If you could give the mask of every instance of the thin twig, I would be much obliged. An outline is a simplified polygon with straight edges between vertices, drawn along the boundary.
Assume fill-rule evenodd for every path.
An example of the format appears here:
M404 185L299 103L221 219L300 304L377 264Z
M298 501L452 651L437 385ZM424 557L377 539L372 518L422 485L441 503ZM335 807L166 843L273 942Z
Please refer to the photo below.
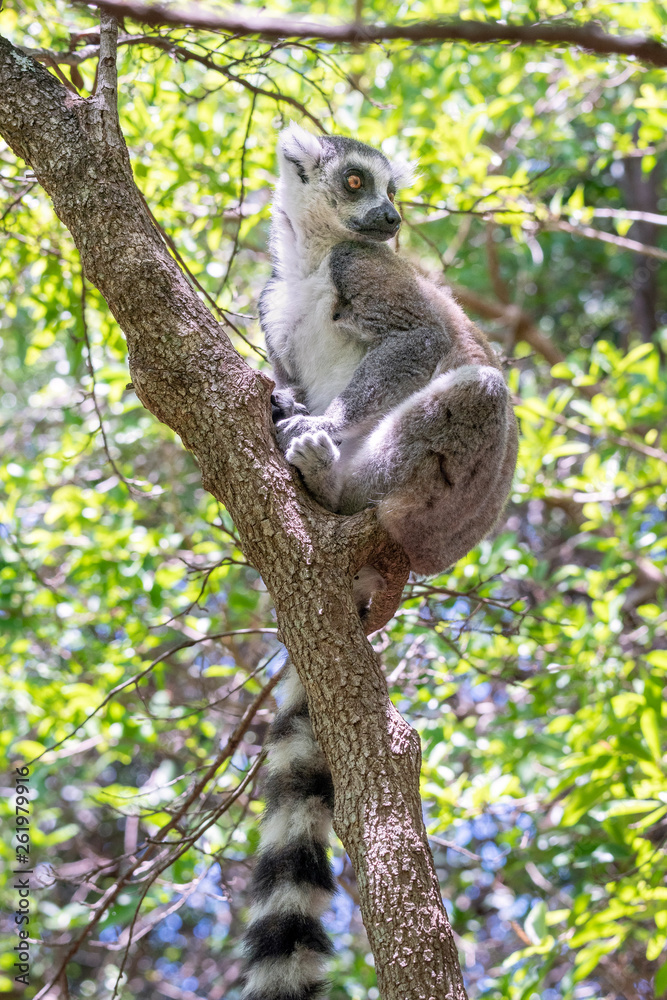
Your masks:
M8 238L16 240L27 246L35 253L39 255L55 257L61 264L66 264L71 266L72 262L62 255L59 251L36 244L35 240L28 238L23 235L7 229L4 226L0 228L0 233Z
M78 90L74 85L65 75L59 67L56 61L51 58L47 54L41 61L53 71L63 85L73 94L78 97L80 96Z
M225 271L218 294L219 295L226 286L231 270L234 261L238 251L240 234L243 221L243 206L245 198L245 160L247 149L247 145L252 125L256 102L257 94L253 92L243 143L241 154L240 169L240 185L238 207L238 223L231 252L228 259Z
M593 216L610 218L633 221L643 221L660 226L667 226L667 215L662 215L650 212L646 212L634 210L620 209L602 207L592 209ZM649 155L647 150L641 150L647 155Z
M12 211L14 207L20 203L25 195L30 192L37 182L33 181L27 183L25 186L11 202L0 216L0 223L2 223L7 216Z
M115 686L81 723L63 738L44 750L41 754L28 762L31 767L46 754L56 749L75 735L80 730L107 704L118 694L126 688L137 684L158 665L175 653L203 642L210 641L232 636L257 633L277 635L278 630L274 628L248 628L215 633L198 638L187 640L169 649L156 658L145 668L127 680Z
M553 421L558 424L581 434L589 438L600 438L620 447L628 448L646 457L658 460L667 464L667 453L661 449L652 447L641 442L630 439L624 436L609 434L602 430L594 429L571 418L564 417L560 414L550 411L546 412L531 408L529 403L519 397L515 396L513 400L514 405L523 407L542 419L546 421Z
M477 855L463 847L451 841L443 839L433 834L429 834L429 839L437 845L459 853L472 860L478 862L482 860L481 856Z
M221 65L209 57L200 55L166 37L155 35L139 34L141 35L121 35L118 40L118 46L148 45L174 55L181 61L195 61L206 67L219 73L231 82L238 84L256 96L263 96L277 103L288 103L311 121L321 132L327 133L322 123L304 104L293 97L276 90L266 90L251 83L242 76L235 75L227 67L248 60L233 60L227 65ZM28 46L18 47L26 54L51 67L62 77L57 64L77 66L99 54L99 46L91 44L75 52L33 48ZM78 95L72 84L63 77L63 81ZM93 89L95 93L97 78Z
M138 188L138 192L151 219L159 235L171 251L192 284L203 296L222 321L239 336L247 346L263 360L267 361L267 355L263 349L253 344L237 326L229 318L225 310L219 306L213 297L197 279L180 253L175 243L169 234L159 222L152 211L142 191Z
M562 219L549 218L545 223L546 228L559 230L573 235L608 243L626 250L667 262L667 252L656 247L631 239L583 225L574 225Z
M422 224L438 221L452 215L462 215L477 216L485 220L489 220L499 216L513 215L530 218L534 224L535 229L559 230L574 235L612 244L622 249L661 260L667 260L667 252L657 247L588 226L582 225L575 225L563 219L550 216L546 219L539 216L531 205L525 205L521 207L501 205L477 208L480 202L496 197L498 191L492 191L478 197L471 206L463 208L432 205L424 201L402 201L401 206L407 206L432 212L427 219L407 223L426 241L426 237L418 230ZM667 225L667 216L654 216L650 213L618 213L613 209L593 209L594 215L629 219L633 216L651 217L650 221L662 219L662 225ZM513 188L519 185L508 185Z
M278 91L267 90L252 84L243 77L233 73L225 66L208 57L200 55L176 43L169 38L164 38L160 36L144 35L126 38L122 43L129 45L145 44L157 47L174 55L182 61L195 61L208 68L221 74L231 82L238 84L252 93L255 97L262 96L279 103L287 103L300 111L302 115L312 121L319 131L327 133L321 121L301 102L289 95L284 94Z
M108 461L114 472L127 488L132 495L138 498L154 498L160 495L162 491L155 492L136 489L136 486L141 485L144 481L129 479L124 475L111 455L104 422L96 391L96 377L92 357L92 351L86 316L87 295L86 290L86 283L83 271L81 271L81 293L80 297L81 309L81 317L84 341L87 354L87 367L91 382L91 390L90 394L99 424L99 430L102 437L104 450Z

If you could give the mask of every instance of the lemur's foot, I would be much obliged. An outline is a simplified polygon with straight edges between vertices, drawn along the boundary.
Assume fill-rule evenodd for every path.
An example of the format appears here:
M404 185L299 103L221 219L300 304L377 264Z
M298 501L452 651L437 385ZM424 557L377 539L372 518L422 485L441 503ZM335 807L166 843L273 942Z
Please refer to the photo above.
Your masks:
M285 454L287 461L299 469L306 479L311 475L331 466L339 456L339 450L329 435L322 430L314 433L308 432L301 435L291 442Z
M370 565L363 565L353 577L353 596L362 622L367 617L373 597L376 593L387 590L387 582L377 569Z
M274 423L298 415L308 415L308 411L306 407L297 401L292 390L288 388L286 389L274 389L271 397L272 411L272 418Z

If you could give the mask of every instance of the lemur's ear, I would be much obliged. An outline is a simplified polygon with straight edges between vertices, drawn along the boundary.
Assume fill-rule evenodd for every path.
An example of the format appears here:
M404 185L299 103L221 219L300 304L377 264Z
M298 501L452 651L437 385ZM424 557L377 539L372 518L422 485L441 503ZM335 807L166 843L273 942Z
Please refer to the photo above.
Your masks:
M392 177L397 189L408 188L418 179L419 175L417 161L410 161L399 158L391 162L392 173Z
M280 133L278 145L278 149L281 161L281 174L288 169L295 170L301 180L304 184L309 182L310 175L319 163L322 155L322 147L317 137L292 121L289 126Z

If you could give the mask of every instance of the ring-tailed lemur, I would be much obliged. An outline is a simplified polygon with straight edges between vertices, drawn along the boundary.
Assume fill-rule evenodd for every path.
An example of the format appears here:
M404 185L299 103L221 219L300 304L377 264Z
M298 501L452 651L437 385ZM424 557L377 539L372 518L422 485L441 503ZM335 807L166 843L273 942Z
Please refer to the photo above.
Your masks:
M274 200L270 246L275 270L260 299L260 315L276 383L273 400L278 441L289 462L298 468L309 491L328 510L348 515L373 505L383 526L404 547L414 572L432 573L446 569L484 537L499 518L509 493L517 452L516 426L505 383L493 350L446 290L429 281L388 245L402 222L393 204L395 191L406 179L406 166L393 164L378 150L348 138L314 136L294 124L281 133L278 145L280 176ZM243 1000L312 1000L324 990L322 964L330 946L320 920L335 889L327 855L334 792L326 761L311 731L304 689L291 667L284 702L270 732L267 799L261 846L253 881L253 903L246 941L248 968ZM385 582L371 566L361 572L359 606Z

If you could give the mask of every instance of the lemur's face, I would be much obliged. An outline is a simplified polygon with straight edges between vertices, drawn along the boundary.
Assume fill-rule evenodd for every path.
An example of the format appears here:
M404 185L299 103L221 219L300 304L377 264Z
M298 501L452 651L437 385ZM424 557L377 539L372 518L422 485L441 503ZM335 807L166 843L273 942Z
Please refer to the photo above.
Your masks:
M393 164L378 150L354 140L341 137L317 137L293 124L281 133L278 147L281 163L280 208L296 228L306 227L315 236L315 226L340 239L347 232L375 241L387 241L397 234L402 219L393 203L398 186L408 180L410 169L404 164Z

